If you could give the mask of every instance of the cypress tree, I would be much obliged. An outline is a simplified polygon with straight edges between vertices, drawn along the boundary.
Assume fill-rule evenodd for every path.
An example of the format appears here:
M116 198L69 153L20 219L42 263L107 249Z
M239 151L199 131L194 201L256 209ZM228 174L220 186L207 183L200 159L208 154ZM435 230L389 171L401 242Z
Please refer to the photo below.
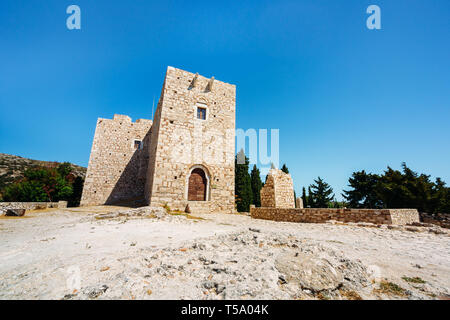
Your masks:
M295 189L294 191L294 203L296 209L297 207L297 199Z
M313 208L314 206L314 199L311 189L311 187L308 187L308 194L307 201L308 207Z
M253 202L252 203L257 207L261 207L260 191L262 187L262 182L260 176L260 172L258 168L254 165L250 175L251 177L251 186L253 198Z
M304 208L307 208L308 206L307 198L306 193L305 187L303 187L302 190L302 196L303 204Z
M252 201L253 196L252 191L251 180L249 172L249 158L245 156L243 149L236 155L235 162L235 188L236 204L238 212L249 212L249 208Z

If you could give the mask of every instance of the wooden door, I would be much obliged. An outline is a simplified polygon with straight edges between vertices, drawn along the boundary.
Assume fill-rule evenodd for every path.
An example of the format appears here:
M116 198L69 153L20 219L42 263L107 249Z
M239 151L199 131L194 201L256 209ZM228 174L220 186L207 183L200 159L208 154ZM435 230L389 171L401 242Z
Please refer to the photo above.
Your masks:
M190 178L189 176L188 195L188 200L191 201L204 201L206 200L206 196L207 180L205 174L203 170L199 168L195 168L191 173Z

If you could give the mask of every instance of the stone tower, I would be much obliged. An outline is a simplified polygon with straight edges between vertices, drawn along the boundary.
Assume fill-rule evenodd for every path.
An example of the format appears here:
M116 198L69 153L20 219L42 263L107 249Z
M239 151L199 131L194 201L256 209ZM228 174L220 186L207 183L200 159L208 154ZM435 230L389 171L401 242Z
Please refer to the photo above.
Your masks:
M148 153L149 163L146 177L145 196L147 203L153 206L169 205L173 209L185 211L187 204L193 212L219 212L230 213L234 211L234 163L235 141L235 102L236 86L171 67L168 67L158 105L154 116Z
M148 145L149 135L152 124L152 120L140 119L132 122L130 117L123 115L114 115L114 119L110 119L98 118L97 123L81 200L81 205L113 204L124 201L142 198L144 194L145 180L145 175L148 165L148 152L142 147Z
M171 67L168 67L159 101L153 120L140 119L134 122L126 115L114 115L114 119L98 118L81 201L81 205L91 205L129 203L137 204L145 202L153 206L169 205L172 209L185 210L187 205L194 212L217 212L230 213L234 211L235 100L236 86Z

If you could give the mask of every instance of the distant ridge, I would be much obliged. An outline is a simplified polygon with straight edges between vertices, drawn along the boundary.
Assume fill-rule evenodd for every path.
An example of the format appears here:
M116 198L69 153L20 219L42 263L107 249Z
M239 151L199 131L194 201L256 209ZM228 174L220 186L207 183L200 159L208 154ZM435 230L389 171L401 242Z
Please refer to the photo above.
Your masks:
M51 168L56 167L62 162L43 161L30 159L4 153L0 153L0 191L9 184L19 180L23 177L24 171L31 168L46 167ZM87 168L73 164L71 164L74 174L83 178L84 180Z

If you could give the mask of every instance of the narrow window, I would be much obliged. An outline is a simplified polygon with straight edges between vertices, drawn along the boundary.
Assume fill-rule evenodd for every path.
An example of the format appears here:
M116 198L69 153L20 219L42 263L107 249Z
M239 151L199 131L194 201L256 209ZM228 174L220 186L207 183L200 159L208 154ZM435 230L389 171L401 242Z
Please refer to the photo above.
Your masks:
M206 108L202 107L197 107L197 118L202 120L206 120Z
M134 149L137 150L141 150L142 148L142 141L138 140L134 140Z

